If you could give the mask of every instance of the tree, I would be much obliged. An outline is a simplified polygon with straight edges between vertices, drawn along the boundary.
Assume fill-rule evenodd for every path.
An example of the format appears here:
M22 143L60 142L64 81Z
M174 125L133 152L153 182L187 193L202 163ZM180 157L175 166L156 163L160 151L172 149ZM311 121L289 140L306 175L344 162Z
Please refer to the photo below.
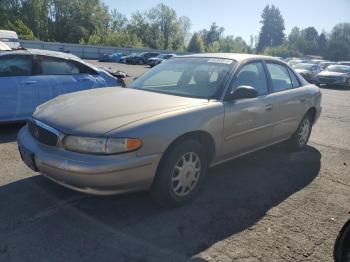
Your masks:
M25 24L33 31L34 35L43 40L48 40L49 38L48 32L49 28L49 23L48 16L50 4L49 0L32 0L28 1L23 1L21 9L22 19Z
M108 29L110 18L108 7L99 0L51 0L52 2L50 6L49 19L49 37L54 40L59 41L76 43L82 40L88 40L89 36L98 30L101 31L107 31Z
M340 23L342 24L337 24L333 29L330 35L329 41L325 57L328 59L337 60L350 60L350 23Z
M325 32L323 32L318 36L317 43L318 47L318 51L320 55L324 56L327 45L327 40Z
M293 44L298 41L301 36L300 29L297 27L293 27L288 37L289 44Z
M190 20L186 17L182 17L178 18L175 10L163 4L160 4L144 13L137 12L133 14L130 23L128 27L129 31L137 35L148 47L158 49L179 49L184 47L186 38L188 37L188 33L191 26Z
M127 29L128 21L128 20L125 15L122 14L118 12L117 11L115 8L113 11L112 9L110 16L109 29L112 31L124 31Z
M282 44L285 36L283 31L285 31L284 20L278 8L273 5L270 7L268 4L264 9L262 15L261 14L262 19L260 22L262 26L259 36L259 39L257 47L257 51L262 52L266 47L273 46L277 46Z
M204 44L202 39L198 33L194 33L188 45L187 51L195 53L200 53L204 52Z
M288 44L284 44L276 47L268 47L264 50L264 54L266 55L280 57L286 58L287 57L301 57L302 55L303 54L299 51L290 47Z
M223 37L219 40L220 46L220 52L242 53L250 53L252 52L252 48L249 46L247 44L243 39L244 38L231 36L225 36L227 37Z
M21 7L21 1L19 0L0 0L0 26L2 27L9 23L13 23L15 21L21 18L21 13L20 15Z
M216 23L212 23L209 30L203 29L200 33L201 36L204 41L204 43L206 51L209 49L213 48L215 42L219 41L220 37L221 37L224 31L224 29L223 27L219 27Z
M304 39L308 41L312 41L316 42L318 38L318 34L317 30L313 27L308 27L306 28L301 31L301 35Z
M13 22L14 23L10 22L4 26L5 29L10 30L17 32L18 35L20 39L33 40L35 39L35 36L34 36L32 31L29 28L29 27L24 24L21 20L18 19Z

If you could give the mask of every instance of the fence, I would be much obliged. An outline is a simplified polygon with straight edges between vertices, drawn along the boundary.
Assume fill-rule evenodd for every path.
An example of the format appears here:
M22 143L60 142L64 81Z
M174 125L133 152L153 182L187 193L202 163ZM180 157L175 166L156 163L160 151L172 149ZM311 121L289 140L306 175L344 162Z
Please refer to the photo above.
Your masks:
M119 52L127 55L128 54L136 52L152 51L156 51L162 53L168 53L173 51L158 50L154 50L145 48L126 48L107 46L84 45L80 44L76 44L53 42L36 41L28 40L20 40L21 44L24 48L28 48L41 49L55 51L67 52L76 55L81 58L86 59L98 59L104 54L110 54ZM185 54L183 53L176 53L179 54Z

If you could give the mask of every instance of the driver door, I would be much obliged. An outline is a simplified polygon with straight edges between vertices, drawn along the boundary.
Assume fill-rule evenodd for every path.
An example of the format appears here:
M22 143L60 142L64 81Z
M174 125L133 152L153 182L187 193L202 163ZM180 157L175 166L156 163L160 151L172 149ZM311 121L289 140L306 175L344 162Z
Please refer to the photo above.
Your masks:
M271 111L273 110L272 103L269 93L267 78L263 63L260 61L256 61L243 65L234 78L229 89L230 90L234 90L239 86L250 86L255 88L258 92L258 97L254 98L231 101L225 101L224 104L225 111L224 124L224 134L222 147L223 151L222 157L223 159L248 152L262 146L269 144L272 138L272 132L273 126L270 117Z

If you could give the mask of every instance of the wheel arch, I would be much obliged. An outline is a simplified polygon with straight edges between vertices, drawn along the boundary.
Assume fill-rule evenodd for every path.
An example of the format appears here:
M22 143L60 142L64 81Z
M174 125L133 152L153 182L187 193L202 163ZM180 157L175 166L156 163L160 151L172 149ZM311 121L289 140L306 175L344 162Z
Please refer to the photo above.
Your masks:
M311 107L306 111L305 115L310 114L310 115L312 119L311 118L312 122L313 125L316 119L316 112L317 114L316 109L313 105L312 107Z
M214 159L216 154L216 147L214 139L211 134L205 131L199 130L196 131L191 131L181 135L174 139L168 146L163 154L162 159L161 157L160 163L161 163L165 155L177 144L188 139L192 139L198 141L204 147L207 154L208 162L209 165Z

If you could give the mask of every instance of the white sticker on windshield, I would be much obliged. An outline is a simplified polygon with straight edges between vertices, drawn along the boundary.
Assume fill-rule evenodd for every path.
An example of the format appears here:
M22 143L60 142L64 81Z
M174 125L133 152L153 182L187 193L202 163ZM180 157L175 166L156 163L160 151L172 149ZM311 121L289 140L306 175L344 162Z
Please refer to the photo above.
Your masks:
M230 64L234 61L229 59L214 58L210 58L208 61L208 63L217 63L226 64Z

